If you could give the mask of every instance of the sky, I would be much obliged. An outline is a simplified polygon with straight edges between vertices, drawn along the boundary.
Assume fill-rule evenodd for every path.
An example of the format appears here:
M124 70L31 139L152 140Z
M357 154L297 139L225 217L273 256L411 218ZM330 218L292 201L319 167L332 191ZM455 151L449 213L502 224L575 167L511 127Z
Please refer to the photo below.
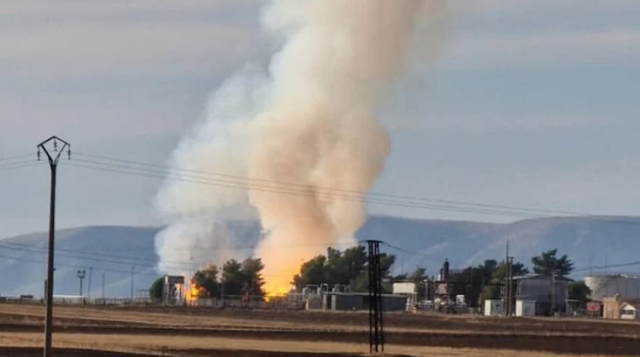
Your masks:
M390 128L393 151L374 190L387 194L596 214L640 215L640 161L639 120L640 60L640 2L633 0L450 0L443 47L435 64L428 67L415 65L397 83L394 94L379 109L380 120ZM49 171L46 165L3 171L4 158L33 154L31 158L14 161L35 160L35 145L55 133L72 143L74 153L99 155L163 165L183 134L202 117L208 100L223 80L250 62L265 66L276 46L259 27L261 0L139 0L133 1L1 0L0 11L0 238L48 229ZM64 164L60 166L57 219L59 228L92 225L156 225L161 223L151 203L161 181L153 178L95 171ZM504 215L392 206L370 205L370 212L404 217L502 222L515 219Z

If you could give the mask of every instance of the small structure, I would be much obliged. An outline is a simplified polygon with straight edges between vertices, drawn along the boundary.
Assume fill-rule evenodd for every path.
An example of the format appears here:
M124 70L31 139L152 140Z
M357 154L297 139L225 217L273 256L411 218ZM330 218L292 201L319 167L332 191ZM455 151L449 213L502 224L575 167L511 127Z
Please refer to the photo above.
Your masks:
M465 308L466 304L462 306L457 305L458 297L455 296L454 282L451 278L452 276L460 274L461 270L454 270L450 269L450 265L447 258L445 260L437 278L433 283L433 301L435 309L440 312L451 313L456 312L460 307ZM427 286L427 296L431 289Z
M417 285L415 282L411 281L412 282L407 281L404 281L400 282L394 282L392 285L393 294L404 294L408 295L417 293Z
M499 316L504 315L504 305L502 300L485 300L484 311L484 315L487 316Z
M163 294L163 303L169 305L177 305L182 304L185 297L185 293L184 288L185 284L185 280L184 276L175 276L165 275L164 279Z
M620 312L619 308L621 303L622 303L619 295L611 297L603 297L603 319L620 319Z
M323 310L342 311L350 311L368 309L369 307L369 293L338 293L330 292L322 295L322 302ZM382 294L383 303L382 301L384 311L402 311L406 309L407 300L407 296L391 294Z
M640 303L635 303L625 302L620 305L620 318L622 319L635 320L640 319Z
M398 295L402 295L407 298L406 305L406 311L412 311L414 306L416 306L418 301L418 284L412 281L404 281L402 282L393 282L392 287L393 294Z
M532 300L517 300L516 303L515 315L519 317L534 316L536 315L536 301Z
M628 319L632 318L637 320L638 316L637 312L640 307L640 300L636 299L624 299L618 295L611 297L605 297L603 300L603 318L608 319L622 319L620 318ZM631 312L634 309L636 316L634 318Z
M586 312L587 316L592 317L602 317L602 313L603 309L602 304L599 302L588 302L586 305Z

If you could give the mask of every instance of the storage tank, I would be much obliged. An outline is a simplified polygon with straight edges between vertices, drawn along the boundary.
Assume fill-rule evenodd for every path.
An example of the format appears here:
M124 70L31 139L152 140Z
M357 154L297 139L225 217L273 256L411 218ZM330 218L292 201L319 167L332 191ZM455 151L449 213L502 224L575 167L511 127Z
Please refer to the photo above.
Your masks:
M632 299L640 299L640 276L636 276L619 274L603 274L601 275L588 275L584 277L585 284L592 290L591 299L597 301L602 301L604 297L610 297L619 294L621 298Z

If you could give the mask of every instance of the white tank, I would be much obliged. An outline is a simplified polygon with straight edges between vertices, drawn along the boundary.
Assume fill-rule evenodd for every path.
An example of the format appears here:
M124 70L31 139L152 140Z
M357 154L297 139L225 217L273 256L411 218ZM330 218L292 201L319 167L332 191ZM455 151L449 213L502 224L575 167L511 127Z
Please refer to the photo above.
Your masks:
M585 284L592 290L591 298L596 301L602 301L604 297L611 297L619 294L621 298L636 299L640 299L640 276L633 276L617 274L611 274L609 275L589 275L584 277Z

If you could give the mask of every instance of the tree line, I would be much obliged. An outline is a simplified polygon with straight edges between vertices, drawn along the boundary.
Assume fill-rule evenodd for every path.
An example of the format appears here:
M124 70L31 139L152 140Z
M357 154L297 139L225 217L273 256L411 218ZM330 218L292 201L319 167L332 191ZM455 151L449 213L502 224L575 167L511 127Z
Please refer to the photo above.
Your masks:
M186 291L187 294L195 293L194 297L201 298L227 296L241 296L262 299L266 293L263 288L265 283L262 274L264 266L260 258L248 258L241 262L237 260L233 259L225 261L221 268L214 264L210 264L196 271L194 275L190 279L195 291ZM164 282L164 278L160 276L152 285L150 289L150 297L156 299L162 299L163 295Z
M306 285L318 285L327 284L331 287L338 285L348 286L350 292L368 292L368 258L364 246L357 246L343 250L328 248L326 254L321 254L303 263L298 274L293 275L291 283L299 293ZM190 280L197 288L197 297L242 296L251 296L261 299L265 298L263 271L264 265L259 258L248 258L241 262L234 259L224 262L221 268L216 265L209 265L197 271ZM503 285L509 268L505 262L489 259L478 265L468 267L449 275L452 296L461 294L466 296L468 304L473 307L477 306L487 299L497 299L501 297ZM513 262L512 267L512 276L518 276L530 273L567 278L574 269L574 265L567 255L558 256L557 249L551 249L531 258L531 272L522 262ZM393 281L409 281L422 282L428 279L426 268L418 266L412 273L396 275L391 274L396 260L395 254L381 253L381 266L383 281L383 290L391 293ZM572 281L569 285L569 298L587 303L590 291L582 281ZM149 290L152 298L162 298L163 281L160 277Z

